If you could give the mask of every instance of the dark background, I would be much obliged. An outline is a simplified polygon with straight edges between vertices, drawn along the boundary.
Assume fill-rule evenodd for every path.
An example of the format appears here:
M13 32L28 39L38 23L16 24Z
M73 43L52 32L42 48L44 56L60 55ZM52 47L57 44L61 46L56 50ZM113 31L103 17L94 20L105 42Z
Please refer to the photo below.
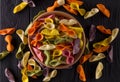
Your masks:
M0 0L0 29L7 27L14 27L17 29L23 29L25 30L27 26L35 15L39 12L39 11L44 10L49 6L53 4L54 0L34 0L36 6L35 8L31 8L27 6L24 10L17 14L13 14L12 11L15 6L21 2L21 0ZM93 17L89 19L85 20L80 15L76 16L75 16L80 22L84 28L86 32L86 36L88 36L88 31L90 27L91 24L99 25L100 24L112 29L116 27L119 27L120 29L120 0L83 0L85 4L83 6L86 10L90 10L91 8L96 7L97 2L98 3L102 3L105 4L108 9L110 9L111 13L111 17L109 19L104 16L103 14L99 13ZM98 62L94 63L91 63L87 62L84 64L85 72L87 75L87 82L120 82L120 32L118 36L114 41L112 44L114 48L114 59L113 63L109 63L106 59L102 60L100 61L102 61L104 65L103 76L99 80L95 80L94 77L95 69L97 65ZM16 82L21 82L21 75L20 71L17 67L18 60L15 58L15 54L17 50L20 40L16 34L13 34L13 40L15 47L15 51L10 54L4 60L0 61L0 82L8 82L8 81L4 74L4 70L7 66L14 74L16 79ZM53 79L52 78L51 82L81 82L79 79L78 75L76 72L76 68L77 64L72 67L72 68L58 71L58 75ZM4 40L4 36L0 36L0 51L5 50L6 43ZM105 38L107 36L105 36L101 33L98 30L96 36L97 36L95 41L99 41ZM30 81L28 82L42 82L42 78L43 78L42 76L35 80L30 78ZM61 7L59 8L55 9L57 10L61 10L67 12Z

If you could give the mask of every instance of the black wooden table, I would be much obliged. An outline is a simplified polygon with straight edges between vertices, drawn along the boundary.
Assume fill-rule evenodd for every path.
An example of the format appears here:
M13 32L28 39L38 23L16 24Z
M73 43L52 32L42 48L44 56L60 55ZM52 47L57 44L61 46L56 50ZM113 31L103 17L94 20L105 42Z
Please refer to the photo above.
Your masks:
M13 14L12 11L15 6L16 5L22 1L23 0L0 0L0 29L1 29L5 27L15 27L16 29L20 28L25 30L27 26L35 15L39 12L39 11L44 10L49 6L53 4L54 0L34 0L36 7L34 8L29 8L28 6L21 12L17 14ZM88 34L88 29L89 29L91 24L99 25L99 24L103 25L112 29L116 27L119 27L120 29L120 0L82 0L86 3L82 6L87 10L91 10L90 9L97 6L95 5L98 3L102 3L106 5L109 10L110 8L111 14L111 15L110 19L106 18L105 16L100 13L89 19L85 20L80 16L75 16L80 22L84 28L86 32L86 37ZM95 70L97 63L92 63L92 64L88 62L84 64L85 71L87 75L87 82L120 82L120 42L120 32L116 40L112 43L114 48L114 59L113 63L109 63L106 59L102 60L100 61L102 61L104 65L103 76L99 80L95 80L94 77ZM0 82L8 82L8 81L4 74L4 70L7 66L14 74L16 79L16 82L21 82L21 76L20 71L17 67L18 60L15 58L15 54L17 50L20 40L16 34L14 34L13 37L13 41L16 48L14 52L13 52L3 60L1 61L0 62ZM81 82L79 79L78 75L76 72L76 68L77 64L75 65L69 69L59 70L58 73L57 77L51 80L51 82ZM3 36L0 36L0 51L5 50L6 43L4 40ZM42 78L43 78L42 76L35 80L30 78L30 82L42 82ZM102 36L104 35L100 34L98 35L97 36L97 41L99 41L104 37ZM66 12L62 7L55 9L58 10L64 11Z

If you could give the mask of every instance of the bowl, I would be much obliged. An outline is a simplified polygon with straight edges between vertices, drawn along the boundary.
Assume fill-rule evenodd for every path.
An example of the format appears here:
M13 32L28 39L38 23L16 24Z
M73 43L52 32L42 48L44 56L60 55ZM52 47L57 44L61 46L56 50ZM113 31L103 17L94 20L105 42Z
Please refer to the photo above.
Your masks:
M39 64L45 66L49 68L58 69L65 69L71 67L73 65L79 60L83 53L85 48L85 44L86 42L84 30L83 29L82 36L83 45L78 54L75 54L74 58L74 62L69 64L62 64L58 66L54 66L56 67L46 65L45 63L40 61L38 57L35 53L33 49L33 46L31 44L31 36L28 35L28 42L29 48L33 56ZM40 15L34 20L32 24L34 24L36 21L42 21L42 19L40 20L40 18L42 18L49 16L54 14L55 16L68 19L72 19L76 20L78 25L81 27L81 24L72 16L71 15L64 12L58 11L53 11L51 12L46 12Z

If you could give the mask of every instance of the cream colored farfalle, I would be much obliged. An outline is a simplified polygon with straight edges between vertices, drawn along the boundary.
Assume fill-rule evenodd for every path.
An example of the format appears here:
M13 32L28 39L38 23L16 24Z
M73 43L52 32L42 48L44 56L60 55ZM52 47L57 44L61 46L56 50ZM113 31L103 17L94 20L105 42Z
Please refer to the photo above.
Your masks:
M103 66L102 62L99 62L97 66L95 74L95 78L98 79L102 76L102 71L104 67Z
M60 6L61 6L65 4L65 0L57 0L57 2L59 5Z
M52 72L47 75L49 76L46 76L43 80L43 82L48 82L57 75L57 70L53 70Z
M61 19L59 22L59 23L70 26L74 25L78 23L75 19Z
M92 55L92 57L90 57L89 62L93 62L98 61L106 57L103 53L99 53L98 55Z
M16 32L17 35L19 36L23 43L24 44L26 45L28 43L28 39L25 35L24 31L22 29L18 29Z
M92 8L90 12L89 10L84 16L84 19L87 19L93 16L99 12L99 9L97 8Z
M47 44L40 46L39 49L42 50L52 50L56 48L57 47L53 44Z

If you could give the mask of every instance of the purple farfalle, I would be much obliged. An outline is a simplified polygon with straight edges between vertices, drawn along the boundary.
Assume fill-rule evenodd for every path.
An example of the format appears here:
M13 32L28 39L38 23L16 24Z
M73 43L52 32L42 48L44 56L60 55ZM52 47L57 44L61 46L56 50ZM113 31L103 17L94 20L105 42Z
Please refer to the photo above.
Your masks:
M44 68L43 69L43 74L44 76L48 76L50 71L50 68L46 67Z
M89 32L89 40L90 42L94 40L95 39L96 29L95 25L92 24Z
M38 49L34 47L33 46L33 50L38 59L42 62L43 62L44 58L43 53Z
M70 50L63 50L62 52L63 56L67 57L71 56L71 54Z
M73 45L73 55L79 53L80 49L80 39L78 38L74 40Z
M44 21L45 18L50 18L54 19L55 18L55 14L51 14L42 18L38 18L38 21Z
M17 66L20 70L24 68L23 67L21 64L21 61L19 61Z
M108 61L112 63L113 61L113 46L111 46L108 51L108 59L107 57Z
M74 57L73 56L69 56L68 58L67 56L66 63L68 64L72 64L74 61Z
M31 0L22 0L23 2L27 2L30 7L36 7L35 3Z
M15 82L15 79L11 71L7 68L5 70L5 75L9 81L10 82Z

